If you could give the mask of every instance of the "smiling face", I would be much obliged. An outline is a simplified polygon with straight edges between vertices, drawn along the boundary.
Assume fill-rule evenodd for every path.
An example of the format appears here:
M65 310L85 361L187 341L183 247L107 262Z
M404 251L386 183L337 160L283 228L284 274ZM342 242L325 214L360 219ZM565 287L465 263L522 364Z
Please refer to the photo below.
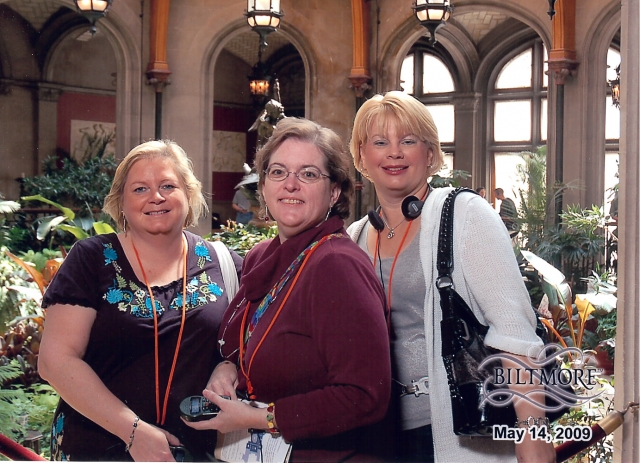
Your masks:
M375 184L377 194L390 198L392 197L403 198L416 192L425 185L433 158L433 151L428 144L422 141L415 135L411 133L403 133L399 131L395 122L391 121L386 125L386 130L380 129L378 124L374 121L371 126L373 130L366 142L361 146L360 150L363 166L371 179Z
M325 218L329 209L338 199L341 190L330 179L323 177L315 183L303 183L294 174L290 173L285 180L277 182L265 177L261 192L269 211L269 215L277 221L280 238L281 242L321 223ZM316 167L324 174L328 174L324 156L318 147L311 143L294 138L288 138L273 153L269 160L269 167L277 165L287 172L297 172L306 167Z
M188 200L184 186L176 172L171 160L160 157L153 157L136 161L131 167L127 176L122 195L122 209L127 222L127 229L137 234L145 233L156 234L168 234L182 231L188 211Z

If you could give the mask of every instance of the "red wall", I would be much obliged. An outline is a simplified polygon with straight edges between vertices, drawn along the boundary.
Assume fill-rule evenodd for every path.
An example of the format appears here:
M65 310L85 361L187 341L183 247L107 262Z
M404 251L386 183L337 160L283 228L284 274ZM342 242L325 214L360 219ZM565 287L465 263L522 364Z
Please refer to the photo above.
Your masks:
M214 106L214 130L236 132L242 132L247 134L246 143L247 163L252 166L257 138L256 131L247 132L255 120L253 112L249 109L233 108ZM214 201L232 201L235 192L234 188L241 180L244 174L236 172L212 172L212 193Z
M116 123L116 96L96 95L64 92L60 97L58 102L57 123L57 148L69 153L70 151L70 134L71 120L79 120Z

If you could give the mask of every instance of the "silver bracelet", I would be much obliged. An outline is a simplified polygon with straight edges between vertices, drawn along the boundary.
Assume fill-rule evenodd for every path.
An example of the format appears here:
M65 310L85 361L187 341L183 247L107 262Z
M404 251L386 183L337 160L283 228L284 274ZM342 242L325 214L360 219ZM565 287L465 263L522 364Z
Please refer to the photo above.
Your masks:
M125 452L129 452L129 451L133 444L136 428L137 430L138 423L140 419L137 415L133 423L133 427L132 432L130 436L129 441L125 448Z
M533 426L538 427L544 426L548 428L550 427L550 420L546 417L540 417L536 418L530 415L527 419L518 421L517 419L514 426L515 428L524 427L529 428Z

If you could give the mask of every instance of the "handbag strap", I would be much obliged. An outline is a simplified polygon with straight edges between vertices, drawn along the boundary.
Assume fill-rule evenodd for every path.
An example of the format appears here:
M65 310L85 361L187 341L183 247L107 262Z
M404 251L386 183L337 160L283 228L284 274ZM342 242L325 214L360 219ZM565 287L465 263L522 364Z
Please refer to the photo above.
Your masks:
M225 244L220 241L211 241L210 243L215 251L219 261L221 273L224 285L227 292L228 301L231 302L237 293L239 288L239 283L235 265L229 250Z
M452 287L452 280L451 276L454 264L453 255L453 223L455 199L457 195L463 192L469 192L477 194L474 190L466 187L458 187L449 193L444 202L441 215L438 243L437 262L438 277L436 281L436 286L440 289L443 287Z

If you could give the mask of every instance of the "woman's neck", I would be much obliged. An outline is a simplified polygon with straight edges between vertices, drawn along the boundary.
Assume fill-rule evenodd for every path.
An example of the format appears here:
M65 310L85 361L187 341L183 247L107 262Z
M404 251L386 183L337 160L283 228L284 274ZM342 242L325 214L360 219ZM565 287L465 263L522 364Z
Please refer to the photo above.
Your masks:
M414 196L423 201L425 200L430 186L425 182L413 192L405 196L405 195L400 196L392 194L388 194L382 191L377 191L378 198L381 208L382 214L384 219L390 227L394 227L402 221L405 217L402 211L402 204L406 197L410 196Z
M183 255L186 244L186 239L182 232L177 236L160 235L142 236L130 230L126 235L118 235L133 269L140 281L144 281L145 274L150 286L161 286L180 279L183 271Z

